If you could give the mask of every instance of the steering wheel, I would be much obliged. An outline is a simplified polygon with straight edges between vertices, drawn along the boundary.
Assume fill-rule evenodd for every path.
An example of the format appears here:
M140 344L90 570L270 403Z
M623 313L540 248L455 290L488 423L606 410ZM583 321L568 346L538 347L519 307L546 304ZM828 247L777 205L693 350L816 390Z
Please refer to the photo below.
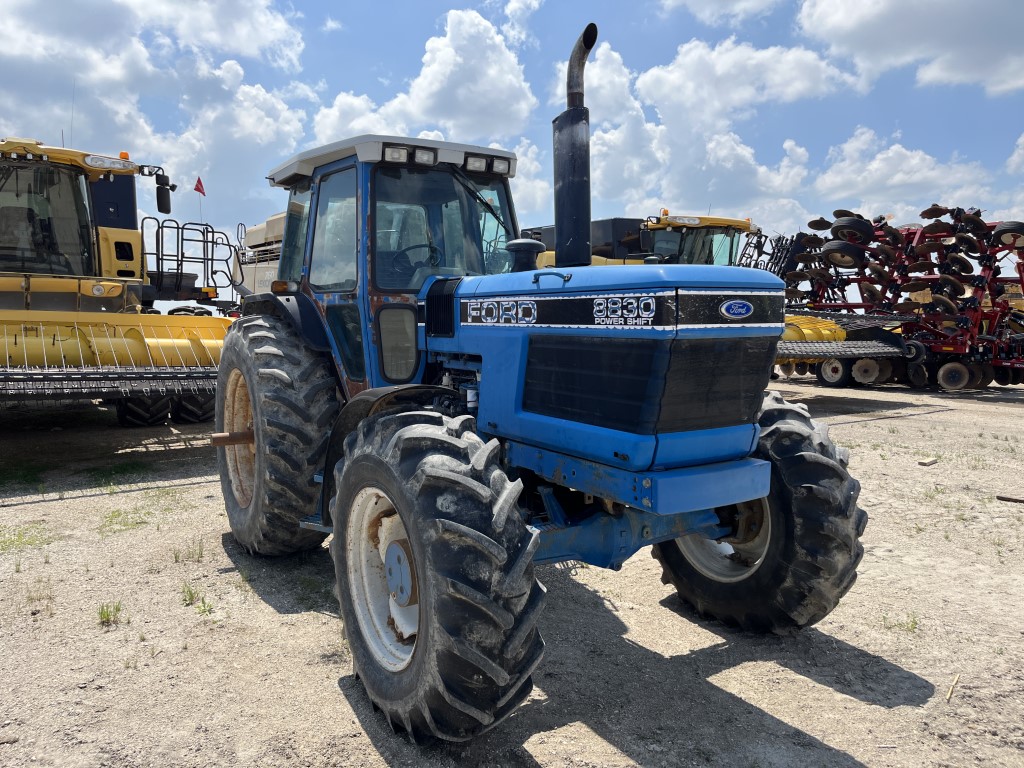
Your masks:
M395 273L405 278L410 278L418 268L426 266L436 266L440 264L442 252L439 248L431 243L421 243L408 246L397 251L392 258L392 267ZM413 263L407 254L416 249L427 249L429 253L426 259Z

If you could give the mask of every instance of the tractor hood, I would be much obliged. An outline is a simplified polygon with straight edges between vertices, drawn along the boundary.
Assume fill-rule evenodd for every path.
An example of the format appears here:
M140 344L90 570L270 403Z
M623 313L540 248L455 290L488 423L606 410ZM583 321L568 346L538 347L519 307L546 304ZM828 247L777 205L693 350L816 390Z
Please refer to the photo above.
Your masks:
M755 419L774 359L776 343L783 329L784 283L765 271L728 267L672 265L647 265L607 269L559 269L435 281L426 288L422 345L436 360L480 361L479 424L483 432L542 447L558 448L569 435L580 457L637 471L741 458L749 453L758 434Z

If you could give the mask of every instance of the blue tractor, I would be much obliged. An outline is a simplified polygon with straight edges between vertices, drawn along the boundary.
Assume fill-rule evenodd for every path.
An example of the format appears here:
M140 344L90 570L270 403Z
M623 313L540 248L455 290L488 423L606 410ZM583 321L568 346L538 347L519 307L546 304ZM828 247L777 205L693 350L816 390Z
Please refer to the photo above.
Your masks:
M230 525L236 540L252 554L278 555L319 547L330 533L340 607L355 672L386 719L416 741L470 739L498 723L526 698L545 649L538 626L546 591L534 574L537 564L576 561L616 570L635 552L651 546L668 582L699 614L750 630L784 633L816 622L829 613L855 581L866 517L856 504L860 484L847 473L847 457L803 409L765 391L783 324L784 284L768 272L728 267L660 264L594 270L590 264L589 116L583 104L582 71L598 31L591 24L577 42L568 67L568 109L554 121L556 266L533 269L541 243L520 238L507 180L516 172L516 156L497 149L419 139L365 135L299 154L270 173L271 184L290 190L278 278L269 293L249 295L224 342L217 397L218 461Z

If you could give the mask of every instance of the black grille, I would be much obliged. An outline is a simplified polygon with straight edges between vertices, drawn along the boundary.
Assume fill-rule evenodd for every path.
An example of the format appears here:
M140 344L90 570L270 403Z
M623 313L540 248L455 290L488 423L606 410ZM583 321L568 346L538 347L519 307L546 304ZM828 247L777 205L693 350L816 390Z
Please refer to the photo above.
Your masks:
M428 290L425 302L425 331L428 336L437 337L453 337L455 326L455 303L454 294L462 278L437 279Z
M522 409L553 417L639 434L669 433L753 423L774 361L776 338L726 338L670 341L552 336L533 336L530 341Z

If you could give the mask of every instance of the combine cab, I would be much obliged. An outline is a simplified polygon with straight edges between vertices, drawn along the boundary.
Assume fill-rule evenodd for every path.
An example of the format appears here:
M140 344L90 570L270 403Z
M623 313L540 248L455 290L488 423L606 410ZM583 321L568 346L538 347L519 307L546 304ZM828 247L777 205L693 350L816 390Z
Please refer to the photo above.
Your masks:
M50 399L103 399L116 403L119 421L125 425L154 425L169 418L189 423L212 418L216 376L222 340L231 320L213 317L210 307L225 309L217 291L232 286L230 267L236 252L225 236L207 226L146 217L139 225L135 183L140 175L156 179L159 212L169 213L172 186L160 167L134 164L125 152L117 158L42 145L39 141L9 138L0 143L0 404ZM159 300L180 303L163 316L154 306Z

